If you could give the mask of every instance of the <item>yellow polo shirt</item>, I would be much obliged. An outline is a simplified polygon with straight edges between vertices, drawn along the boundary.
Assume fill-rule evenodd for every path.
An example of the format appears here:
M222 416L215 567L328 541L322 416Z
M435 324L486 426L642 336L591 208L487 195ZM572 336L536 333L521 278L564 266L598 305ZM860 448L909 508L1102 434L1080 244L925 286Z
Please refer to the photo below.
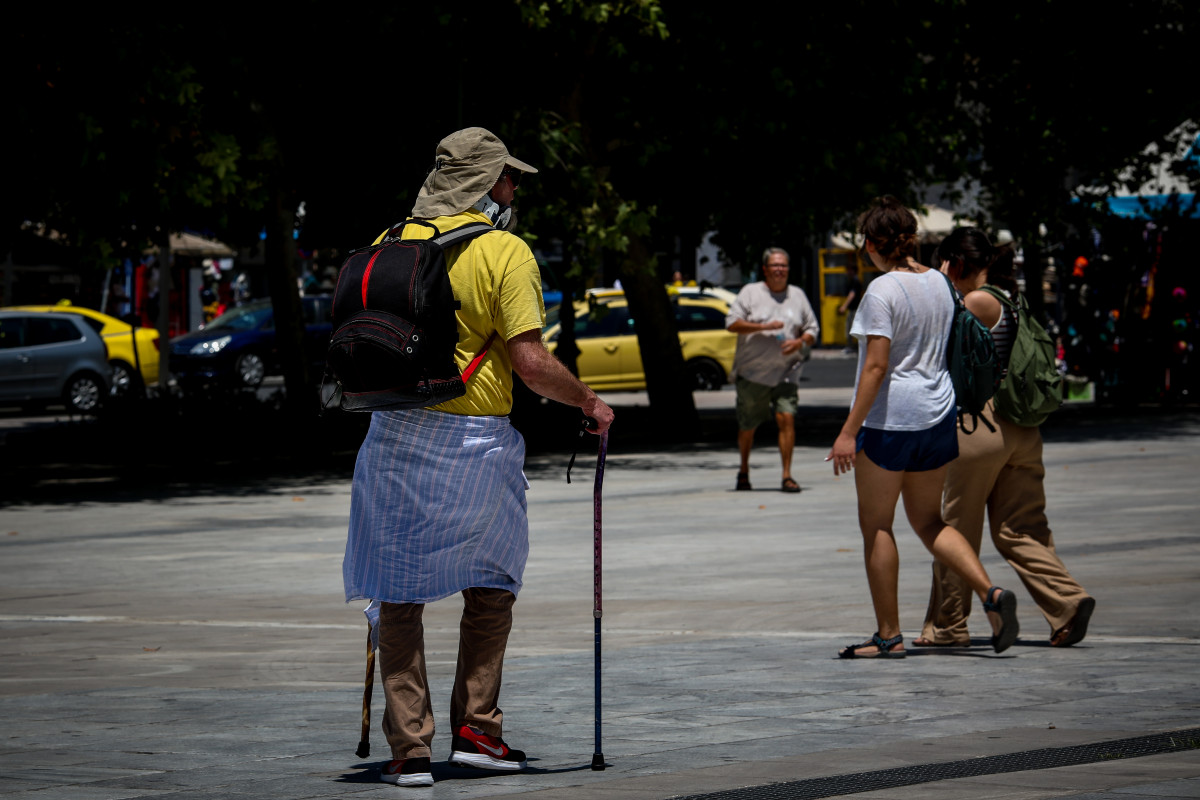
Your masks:
M434 406L437 411L473 416L504 416L512 410L512 365L506 341L529 330L541 330L545 321L540 272L531 250L523 240L510 233L498 231L486 233L467 243L449 248L445 252L453 294L462 307L456 313L459 337L454 359L460 371L464 371L492 333L497 333L486 356L467 383L465 396ZM455 215L426 220L445 233L473 222L491 222L481 213L473 209ZM424 225L407 225L400 234L406 239L432 239L433 231Z

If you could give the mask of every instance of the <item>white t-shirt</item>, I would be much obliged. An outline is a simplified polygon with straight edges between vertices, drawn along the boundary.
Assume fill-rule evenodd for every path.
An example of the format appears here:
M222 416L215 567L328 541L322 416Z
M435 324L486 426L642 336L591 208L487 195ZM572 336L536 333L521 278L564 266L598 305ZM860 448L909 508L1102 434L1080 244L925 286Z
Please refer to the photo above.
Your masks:
M889 365L878 395L864 423L868 428L900 431L924 430L933 427L955 409L955 396L946 361L946 348L955 307L947 279L937 271L930 269L922 273L895 271L879 276L868 285L856 314L850 334L859 340L859 370L855 386L856 393L865 359L867 335L887 337L891 342Z
M755 383L773 387L785 382L798 383L804 356L800 350L785 356L781 350L782 341L799 338L806 332L816 339L819 335L819 324L805 293L798 286L788 285L784 292L777 294L771 292L765 282L754 282L743 287L730 307L726 320L726 327L739 320L757 323L782 322L783 328L748 333L739 333L732 374Z

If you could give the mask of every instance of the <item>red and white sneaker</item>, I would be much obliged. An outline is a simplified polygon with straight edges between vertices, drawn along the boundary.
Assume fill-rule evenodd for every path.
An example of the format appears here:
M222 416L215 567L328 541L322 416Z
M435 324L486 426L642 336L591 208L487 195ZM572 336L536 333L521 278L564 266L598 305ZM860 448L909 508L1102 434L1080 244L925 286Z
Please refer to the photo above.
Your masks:
M450 763L462 766L504 771L517 771L526 768L526 754L522 751L510 749L501 738L491 736L472 726L464 725L455 729L453 737Z
M401 760L393 760L383 767L381 774L381 781L400 786L432 786L434 781L431 771L431 762L429 758L410 758Z

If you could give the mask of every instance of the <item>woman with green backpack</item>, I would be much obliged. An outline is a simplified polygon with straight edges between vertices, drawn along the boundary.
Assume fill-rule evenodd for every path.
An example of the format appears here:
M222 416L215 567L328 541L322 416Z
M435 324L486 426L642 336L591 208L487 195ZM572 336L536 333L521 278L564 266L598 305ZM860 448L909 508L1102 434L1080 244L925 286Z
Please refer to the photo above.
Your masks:
M1053 342L1029 312L1015 282L1011 247L995 247L985 233L973 227L957 228L940 245L933 261L950 277L968 307L992 332L999 364L1006 375L982 414L981 423L969 435L960 427L958 434L959 457L948 466L942 510L947 524L959 529L978 553L982 537L984 512L988 514L991 537L999 553L1012 565L1050 625L1050 645L1064 647L1083 640L1095 603L1057 556L1045 513L1043 446L1038 425L1061 403L1061 380L1055 368ZM954 647L971 645L967 624L972 592L957 574L934 561L931 599L921 636L912 643L920 647Z

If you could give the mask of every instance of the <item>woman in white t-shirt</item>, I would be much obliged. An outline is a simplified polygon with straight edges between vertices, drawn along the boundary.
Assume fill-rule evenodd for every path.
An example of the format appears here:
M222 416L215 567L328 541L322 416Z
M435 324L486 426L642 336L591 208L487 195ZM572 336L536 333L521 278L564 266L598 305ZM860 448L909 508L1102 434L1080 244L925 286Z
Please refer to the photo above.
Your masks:
M944 352L956 306L946 277L917 262L917 218L893 197L880 197L858 222L869 258L884 273L868 285L858 309L850 334L859 340L859 368L851 411L826 460L833 461L835 476L854 469L866 568L878 629L869 641L847 647L838 654L843 658L905 657L899 618L897 594L899 560L893 529L896 505L902 495L909 524L936 559L958 574L980 597L993 628L992 646L997 653L1009 648L1018 635L1015 594L992 585L974 550L958 530L945 524L940 512L947 464L957 456L955 399Z

